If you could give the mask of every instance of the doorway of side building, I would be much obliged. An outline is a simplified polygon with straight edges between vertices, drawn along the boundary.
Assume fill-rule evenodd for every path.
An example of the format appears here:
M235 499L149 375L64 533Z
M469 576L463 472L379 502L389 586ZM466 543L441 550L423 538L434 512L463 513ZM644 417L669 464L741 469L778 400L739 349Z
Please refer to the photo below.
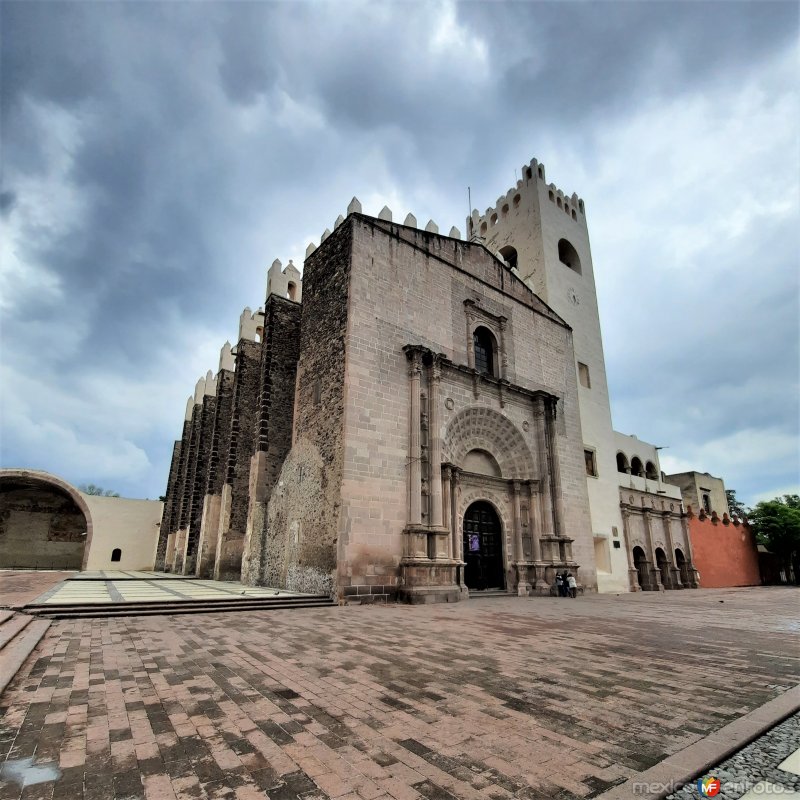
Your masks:
M649 583L647 576L647 566L645 553L641 547L637 546L633 550L633 555L634 565L637 571L637 576L639 587L644 590L648 589Z
M490 503L482 501L471 504L465 514L463 528L463 551L466 564L464 577L467 587L474 590L505 589L505 573L503 564L502 533L500 521L496 511Z
M689 586L689 578L688 565L685 556L680 548L675 548L675 557L676 565L679 570L681 583L685 586Z
M657 567L660 573L662 585L666 588L670 588L671 585L669 572L669 568L664 550L661 548L656 548L655 554Z

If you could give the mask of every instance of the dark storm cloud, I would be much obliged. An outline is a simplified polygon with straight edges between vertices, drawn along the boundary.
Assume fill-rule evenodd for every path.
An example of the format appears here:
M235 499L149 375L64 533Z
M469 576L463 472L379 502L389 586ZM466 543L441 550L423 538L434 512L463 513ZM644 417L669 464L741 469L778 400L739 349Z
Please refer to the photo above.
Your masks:
M737 85L752 76L796 35L798 8L792 3L404 4L181 4L5 3L2 7L2 108L3 181L0 210L14 244L7 271L11 297L4 308L3 357L12 378L29 372L21 401L57 388L61 399L40 412L53 415L54 432L23 405L14 412L26 418L5 440L2 462L59 466L55 453L87 444L81 457L86 470L113 447L126 456L102 462L131 493L157 495L164 483L171 438L179 432L180 396L190 393L199 362L215 368L214 348L233 335L241 306L263 303L263 269L277 255L300 255L307 239L329 226L355 192L427 204L439 222L463 226L466 183L482 208L512 182L497 176L535 155L546 160L541 144L581 142L565 153L589 175L603 159L598 133L649 104ZM776 292L776 277L741 317L754 333L740 338L739 358L766 384L779 365L757 353L771 345L762 310L770 307L775 328L792 332L790 301ZM754 425L787 418L786 392L770 392L768 399L739 395L730 413L750 416ZM633 373L611 355L608 368L621 390L616 401L626 414L640 396L657 409L665 392L643 392ZM706 347L736 357L730 325L715 326L692 304ZM688 336L658 355L667 369L680 371ZM706 418L709 436L736 423L720 413ZM703 392L703 380L684 370L686 395ZM666 277L663 288L677 308L686 307L680 291ZM754 243L753 259L765 238L792 242L777 226ZM791 254L773 249L782 275ZM691 423L684 420L668 432L688 436ZM136 412L135 400L150 397L155 407ZM743 285L737 277L730 284L729 306ZM75 480L104 480L76 469ZM135 477L125 478L124 463L135 464ZM745 260L731 253L732 265L745 270ZM611 320L607 341L617 344ZM643 357L637 341L630 358Z

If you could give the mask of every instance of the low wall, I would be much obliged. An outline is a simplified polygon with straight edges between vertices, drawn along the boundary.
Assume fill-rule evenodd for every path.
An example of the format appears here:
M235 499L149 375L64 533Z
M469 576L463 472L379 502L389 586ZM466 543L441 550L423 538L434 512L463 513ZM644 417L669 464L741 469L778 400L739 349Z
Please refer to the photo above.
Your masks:
M714 513L709 516L702 512L696 516L690 510L688 516L688 524L691 541L694 565L700 574L700 588L720 588L742 586L761 585L758 556L754 534L746 523L735 519L731 521L726 514L721 519Z

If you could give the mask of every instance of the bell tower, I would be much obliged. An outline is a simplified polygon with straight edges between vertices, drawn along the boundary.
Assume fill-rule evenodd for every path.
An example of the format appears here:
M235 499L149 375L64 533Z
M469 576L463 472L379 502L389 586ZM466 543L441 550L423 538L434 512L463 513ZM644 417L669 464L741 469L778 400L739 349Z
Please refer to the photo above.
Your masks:
M572 327L591 516L596 549L608 550L610 572L598 572L598 588L602 591L628 591L627 559L624 547L615 547L613 541L622 529L615 445L590 244L583 200L574 193L570 196L545 180L545 166L534 159L522 168L522 179L482 215L475 209L467 221L468 238L481 238L487 247L508 263L525 283Z

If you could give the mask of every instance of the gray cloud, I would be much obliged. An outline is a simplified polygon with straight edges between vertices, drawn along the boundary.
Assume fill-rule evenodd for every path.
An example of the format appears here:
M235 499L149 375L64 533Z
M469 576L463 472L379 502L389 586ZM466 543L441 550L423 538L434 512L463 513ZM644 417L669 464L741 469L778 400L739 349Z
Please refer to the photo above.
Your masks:
M216 365L216 349L235 332L240 308L263 302L265 268L274 257L302 259L303 250L357 193L376 213L384 201L463 229L468 183L476 206L484 208L512 183L514 168L534 155L548 164L548 177L587 197L615 420L692 457L711 458L701 446L742 431L763 431L797 440L797 180L791 177L792 132L756 127L737 101L752 86L753 114L791 120L776 98L797 108L797 95L779 64L795 47L799 11L793 3L399 4L113 4L5 3L0 54L3 166L0 218L10 245L3 264L4 314L2 364L5 384L21 387L4 405L2 463L55 469L76 482L91 480L136 495L158 495L165 484L171 440L179 431L183 400L199 374ZM745 212L706 191L693 203L677 201L692 179L713 180L718 150L731 164L723 183L730 193L737 168L761 189L788 193L784 204L745 219L746 232L729 232L717 221L718 234L706 242L696 218L722 207L732 216ZM737 487L752 492L766 490L746 472L736 468ZM770 485L787 485L797 463L786 459ZM758 209L767 199L743 191L742 210ZM662 162L680 148L680 171ZM632 158L657 148L662 159ZM636 202L642 213L628 217L626 203ZM642 310L656 296L659 315ZM677 202L653 197L673 190ZM715 125L728 132L715 144Z

